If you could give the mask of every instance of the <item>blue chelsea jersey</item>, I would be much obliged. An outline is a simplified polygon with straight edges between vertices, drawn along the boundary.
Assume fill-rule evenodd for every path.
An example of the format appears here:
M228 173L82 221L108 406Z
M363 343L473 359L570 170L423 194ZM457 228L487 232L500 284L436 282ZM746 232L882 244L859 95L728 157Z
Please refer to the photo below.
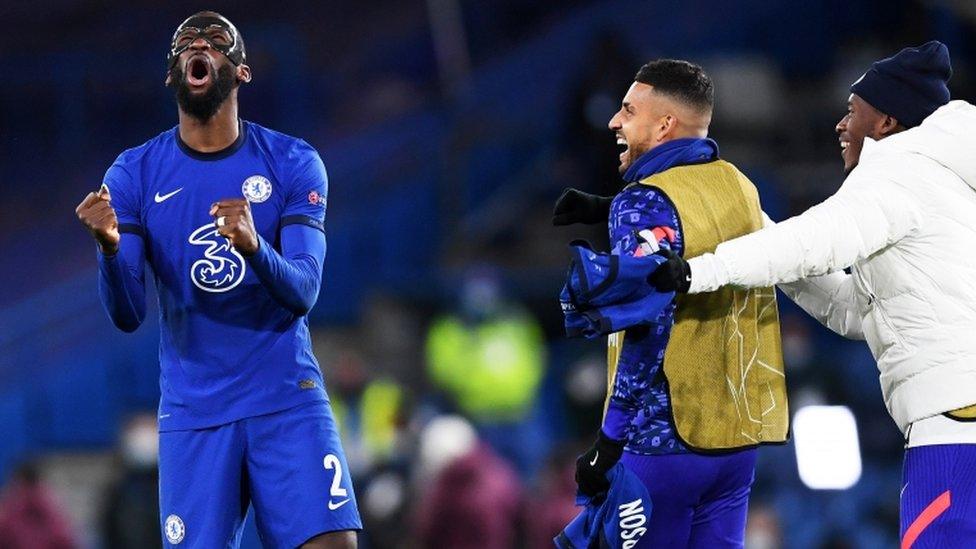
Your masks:
M161 325L160 349L161 397L159 411L160 431L203 428L280 410L306 402L327 399L321 374L312 352L307 318L290 312L276 302L227 239L219 235L209 211L212 204L222 199L247 197L256 228L265 241L277 249L281 227L297 223L324 230L327 175L318 153L304 141L243 121L239 137L228 149L214 153L200 153L183 144L175 127L140 146L123 152L104 176L123 238L142 238L157 287Z

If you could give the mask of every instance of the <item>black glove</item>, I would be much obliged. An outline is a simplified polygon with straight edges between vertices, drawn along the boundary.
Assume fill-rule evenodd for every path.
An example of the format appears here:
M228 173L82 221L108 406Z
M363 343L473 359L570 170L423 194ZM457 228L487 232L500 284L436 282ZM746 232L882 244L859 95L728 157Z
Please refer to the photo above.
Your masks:
M607 493L610 484L605 474L620 460L626 442L611 439L605 435L601 429L594 445L586 452L577 458L575 479L582 493L591 497Z
M612 198L587 193L567 187L556 201L553 213L553 225L559 226L579 223L590 224L603 223L608 220Z
M660 292L667 292L674 291L678 293L687 293L690 287L691 281L691 271L689 263L676 253L669 249L663 249L657 252L657 254L666 257L667 261L663 263L652 273L648 277L648 282Z

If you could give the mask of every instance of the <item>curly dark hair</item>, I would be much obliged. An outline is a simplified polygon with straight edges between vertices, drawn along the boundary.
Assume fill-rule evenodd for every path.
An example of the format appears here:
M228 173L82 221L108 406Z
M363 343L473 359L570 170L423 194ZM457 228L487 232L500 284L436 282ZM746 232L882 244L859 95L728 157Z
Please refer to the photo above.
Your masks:
M635 77L635 81L649 85L654 87L655 91L665 94L703 112L710 112L713 106L714 89L711 78L707 75L701 66L683 60L669 59L658 59L647 63L640 68Z

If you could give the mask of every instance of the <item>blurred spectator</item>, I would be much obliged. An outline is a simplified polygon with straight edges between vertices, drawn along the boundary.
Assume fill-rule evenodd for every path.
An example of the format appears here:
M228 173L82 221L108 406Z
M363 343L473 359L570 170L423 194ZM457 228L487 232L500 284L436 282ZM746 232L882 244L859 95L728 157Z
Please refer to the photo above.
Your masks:
M573 439L590 441L595 425L601 425L607 391L607 370L606 357L602 355L586 355L572 364L565 376L563 386L566 396L566 423Z
M417 501L409 497L409 477L403 463L398 466L388 466L371 472L356 480L359 506L364 528L360 535L361 546L365 548L394 549L409 546L409 538L403 534L410 529L407 520L408 511L416 505Z
M129 420L122 430L119 452L121 465L117 479L108 488L102 520L102 539L106 549L148 548L161 547L161 536L159 523L158 468L158 434L155 416L150 414L140 414Z
M539 463L543 450L538 436L533 436L534 424L532 414L538 387L544 373L546 354L541 328L528 312L506 298L497 275L489 271L471 271L463 282L459 311L437 319L428 332L426 349L428 374L434 386L448 396L457 409L473 420L483 438L505 457L511 460L524 475Z
M409 417L413 392L409 386L399 381L403 374L392 359L399 354L402 364L413 365L419 353L417 349L405 350L403 339L411 337L404 327L407 322L395 300L372 299L366 315L355 329L332 330L320 329L313 334L315 353L322 367L332 409L336 419L354 484L364 528L359 537L361 547L392 549L403 546L407 540L402 534L408 527L405 521L405 510L410 503L408 499L410 467L413 461Z
M576 485L574 477L576 452L570 447L559 447L551 456L546 466L541 472L537 488L531 492L526 505L522 522L525 526L526 548L531 549L548 549L552 547L554 538L581 510L575 506Z
M343 348L330 365L330 375L328 379L330 402L338 424L353 476L366 473L374 467L386 465L394 456L401 430L405 422L403 411L406 396L400 386L385 378L378 378L370 374L361 355L353 349Z
M746 528L745 545L746 549L780 549L782 545L779 520L775 511L766 505L753 503L750 507Z
M480 442L470 425L460 417L449 417L434 419L426 429L421 442L422 478L429 478L431 482L422 484L416 519L416 541L420 547L442 547L454 549L508 549L517 546L521 492L519 480L511 467L488 446Z
M359 506L364 528L359 538L364 547L393 548L401 546L404 540L402 533L406 527L404 520L404 510L408 502L406 497L410 456L406 454L406 393L402 387L388 378L374 376L361 355L350 347L343 347L329 363L328 385L331 405L337 421L359 500Z
M48 487L42 482L39 472L35 464L27 462L17 468L0 496L0 545L5 549L71 549L79 546L68 520L67 515Z

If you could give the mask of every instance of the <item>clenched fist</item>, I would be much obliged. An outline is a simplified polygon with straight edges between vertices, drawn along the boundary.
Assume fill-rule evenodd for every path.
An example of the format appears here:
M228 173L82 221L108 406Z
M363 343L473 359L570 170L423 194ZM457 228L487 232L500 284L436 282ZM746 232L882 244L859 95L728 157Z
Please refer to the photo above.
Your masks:
M120 240L117 217L115 211L112 207L109 189L103 184L97 192L90 192L76 208L76 213L79 219L91 233L98 243L103 254L110 255L117 253Z
M246 199L237 198L235 199L225 199L212 204L209 214L215 218L215 223L219 234L229 239L234 248L244 256L250 256L256 253L259 245L249 203Z

